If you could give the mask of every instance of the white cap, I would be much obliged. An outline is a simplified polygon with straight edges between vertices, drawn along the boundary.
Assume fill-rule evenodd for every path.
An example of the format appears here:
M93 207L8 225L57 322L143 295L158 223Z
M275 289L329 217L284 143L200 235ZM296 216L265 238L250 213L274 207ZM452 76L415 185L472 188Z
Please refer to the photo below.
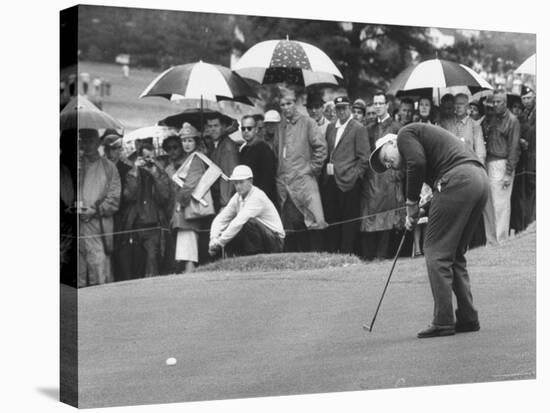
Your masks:
M375 144L375 150L371 154L369 160L370 165L373 170L377 173L382 173L386 171L386 166L381 163L379 156L380 151L383 146L388 142L393 141L397 139L397 135L390 133L377 140Z
M275 110L268 110L264 115L264 123L268 123L272 122L273 123L277 123L281 121L281 118L279 113Z
M243 180L253 178L253 174L252 171L248 166L244 165L237 165L234 169L229 179L231 181Z

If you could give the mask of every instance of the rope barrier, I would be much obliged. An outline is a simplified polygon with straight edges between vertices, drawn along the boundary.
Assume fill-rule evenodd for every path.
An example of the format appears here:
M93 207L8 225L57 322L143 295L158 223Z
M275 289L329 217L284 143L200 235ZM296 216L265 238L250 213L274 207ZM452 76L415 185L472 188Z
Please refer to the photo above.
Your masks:
M61 234L61 238L76 238L81 239L94 238L104 236L108 236L119 235L159 230L168 232L172 232L172 229L159 226L154 227L131 230L117 231L101 234L94 234L79 236L74 236L65 234ZM387 210L372 214L362 216L341 221L334 222L327 225L324 229L329 227L341 225L365 219L392 212L400 211L406 209L406 206L393 209ZM303 229L299 230L291 229L284 229L285 233L296 233L309 231L309 229ZM203 233L210 232L210 229L198 229L194 232Z
M61 238L75 238L79 239L94 238L102 236L108 236L130 234L158 230L172 233L172 229L159 226L155 227L153 227L131 230L118 231L101 234L94 234L76 237L71 235L61 234ZM342 225L353 222L362 220L380 215L403 210L407 207L400 207L393 209L387 210L372 214L362 216L341 221L334 222L327 225L324 229L334 226ZM285 233L297 233L309 231L309 229L284 229ZM528 171L523 171L514 175L514 178L524 175L536 175L536 172ZM198 229L194 232L201 233L209 233L210 229Z

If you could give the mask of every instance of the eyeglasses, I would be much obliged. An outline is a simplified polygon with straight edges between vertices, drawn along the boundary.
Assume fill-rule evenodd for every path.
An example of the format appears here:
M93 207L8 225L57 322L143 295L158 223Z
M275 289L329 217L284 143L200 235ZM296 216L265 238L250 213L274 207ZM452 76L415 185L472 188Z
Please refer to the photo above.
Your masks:
M244 126L240 128L242 132L243 131L251 131L256 127L246 127Z
M170 151L179 149L179 146L175 145L165 146L165 151Z

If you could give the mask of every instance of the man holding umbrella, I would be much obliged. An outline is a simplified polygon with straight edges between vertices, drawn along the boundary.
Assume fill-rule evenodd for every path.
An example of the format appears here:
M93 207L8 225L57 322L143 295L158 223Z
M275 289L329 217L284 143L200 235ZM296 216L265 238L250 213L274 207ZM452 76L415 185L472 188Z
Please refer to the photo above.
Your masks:
M418 333L418 338L424 338L453 335L457 332L479 331L478 313L473 304L465 256L468 243L480 219L488 196L489 188L488 178L482 163L477 156L452 134L442 128L428 124L414 123L402 128L397 135L389 134L378 140L370 159L371 168L377 173L383 173L388 169L405 170L407 187L406 196L406 228L411 231L418 221L420 214L419 202L422 185L424 181L434 190L430 208L424 250L430 284L434 301L433 322L428 328ZM457 297L456 324L454 318L452 292Z

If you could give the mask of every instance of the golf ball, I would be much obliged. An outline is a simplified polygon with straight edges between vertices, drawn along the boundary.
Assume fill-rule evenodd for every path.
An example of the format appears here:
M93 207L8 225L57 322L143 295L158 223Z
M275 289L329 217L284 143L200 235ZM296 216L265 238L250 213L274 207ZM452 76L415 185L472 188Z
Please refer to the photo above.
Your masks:
M176 358L171 357L166 360L166 365L171 366L176 364L177 362Z

